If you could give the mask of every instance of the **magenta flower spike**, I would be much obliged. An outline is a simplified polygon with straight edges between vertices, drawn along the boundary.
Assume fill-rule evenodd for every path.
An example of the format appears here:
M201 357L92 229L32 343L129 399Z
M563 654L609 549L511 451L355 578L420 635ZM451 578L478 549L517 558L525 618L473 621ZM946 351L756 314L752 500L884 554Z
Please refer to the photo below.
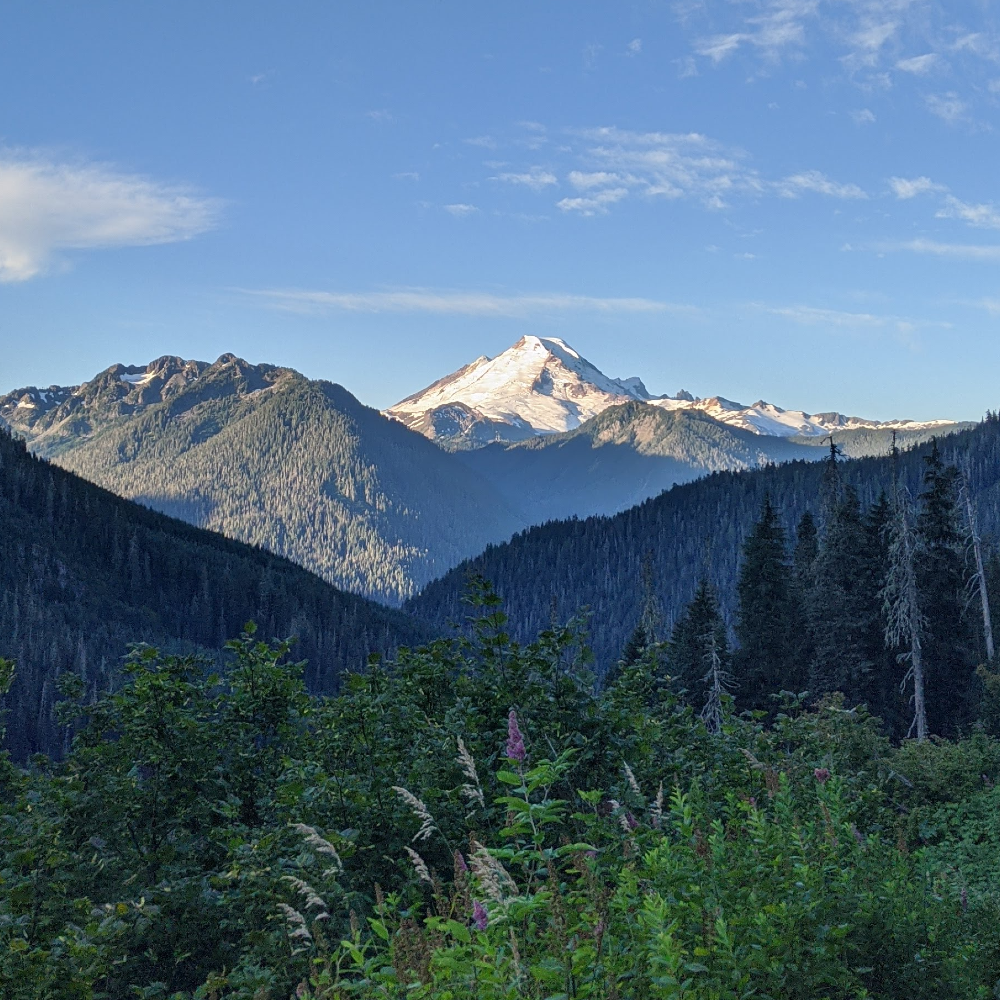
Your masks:
M814 771L814 776L817 782L824 784L830 777L830 773L828 769L824 768L816 768Z
M480 931L486 931L488 924L488 915L487 911L480 901L476 900L473 903L473 921L476 928Z
M526 756L526 751L522 734L520 731L515 710L512 708L509 713L508 720L508 736L506 748L506 755L508 759L515 760L519 762L523 762Z

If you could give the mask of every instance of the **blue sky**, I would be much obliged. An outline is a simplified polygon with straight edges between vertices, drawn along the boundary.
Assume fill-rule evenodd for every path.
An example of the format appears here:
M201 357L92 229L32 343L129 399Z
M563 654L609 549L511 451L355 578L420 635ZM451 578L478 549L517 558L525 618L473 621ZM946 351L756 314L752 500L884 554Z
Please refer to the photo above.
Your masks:
M904 0L709 0L703 3L463 2L77 4L6 0L0 45L0 393L22 385L80 382L113 362L142 363L166 353L211 360L226 350L340 382L370 405L385 406L481 354L494 355L525 333L563 337L611 376L641 375L652 392L678 391L879 417L977 417L1000 404L1000 171L1000 20L988 2L921 3Z

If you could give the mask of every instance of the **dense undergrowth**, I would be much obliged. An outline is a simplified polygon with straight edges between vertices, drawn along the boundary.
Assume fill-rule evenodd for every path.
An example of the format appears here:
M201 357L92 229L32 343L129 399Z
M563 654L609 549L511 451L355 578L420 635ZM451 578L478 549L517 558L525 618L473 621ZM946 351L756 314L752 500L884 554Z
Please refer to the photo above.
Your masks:
M27 771L3 765L0 828L0 994L7 1000L110 998L476 998L899 998L987 998L1000 995L1000 745L981 728L958 740L890 745L876 719L838 698L775 697L773 711L738 714L724 695L722 731L713 734L664 673L655 644L595 693L578 623L548 628L530 646L512 644L493 595L481 590L471 639L441 640L349 677L337 698L308 697L285 645L261 643L250 633L229 645L233 663L224 678L206 675L203 663L136 647L122 688L86 706L66 680L63 720L77 729L72 751L60 764L37 758Z

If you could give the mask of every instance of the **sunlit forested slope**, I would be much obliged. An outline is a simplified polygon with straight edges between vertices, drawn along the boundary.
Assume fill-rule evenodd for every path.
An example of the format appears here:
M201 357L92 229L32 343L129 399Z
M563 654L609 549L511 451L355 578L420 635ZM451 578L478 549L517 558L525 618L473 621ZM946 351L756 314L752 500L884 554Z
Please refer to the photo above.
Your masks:
M225 354L213 365L164 356L143 369L115 365L76 389L26 390L0 398L0 416L39 454L116 493L202 527L207 527L288 557L340 587L394 604L462 559L477 553L489 542L505 539L526 524L492 489L456 459L413 431L365 406L339 385L311 380L290 369L249 363Z

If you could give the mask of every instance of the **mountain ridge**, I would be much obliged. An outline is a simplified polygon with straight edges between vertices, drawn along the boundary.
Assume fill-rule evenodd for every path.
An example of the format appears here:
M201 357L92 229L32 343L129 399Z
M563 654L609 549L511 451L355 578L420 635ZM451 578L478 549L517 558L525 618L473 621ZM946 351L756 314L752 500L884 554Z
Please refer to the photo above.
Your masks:
M525 526L523 518L457 460L426 439L364 405L336 383L309 379L290 368L251 364L228 353L211 364L165 356L144 367L114 365L67 393L37 390L0 396L0 416L35 452L115 492L169 514L287 556L340 587L395 604L454 563Z
M850 429L919 431L955 427L959 422L943 419L920 421L901 419L882 421L830 412L814 413L785 409L760 399L749 406L720 396L698 398L683 390L674 395L651 396L640 377L610 378L561 339L527 335L493 359L482 356L382 411L454 451L476 448L495 441L518 442L528 438L571 431L612 406L638 401L666 410L696 410L726 424L764 436L783 437L825 436L834 431Z

